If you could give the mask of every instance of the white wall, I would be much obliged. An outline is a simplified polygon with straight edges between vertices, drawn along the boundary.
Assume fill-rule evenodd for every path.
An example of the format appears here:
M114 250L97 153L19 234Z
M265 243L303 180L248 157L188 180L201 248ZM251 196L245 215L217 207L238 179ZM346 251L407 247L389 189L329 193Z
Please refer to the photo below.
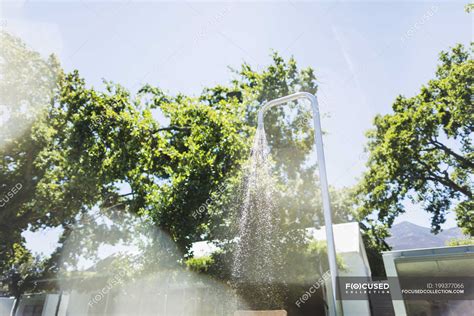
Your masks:
M346 223L333 225L333 229L336 251L338 256L342 258L343 263L346 267L345 271L339 269L339 276L346 276L369 277L371 276L370 268L360 232L359 224L356 222ZM344 316L353 316L370 315L370 305L367 295L367 300L348 300L342 301L343 312ZM325 226L317 230L310 230L310 234L317 240L326 240ZM329 309L333 312L332 300L328 300ZM331 287L330 282L326 284L328 293L331 293Z
M88 314L89 302L92 294L80 293L76 291L72 291L69 295L67 307L67 315L70 316L83 316Z
M14 301L15 301L14 298L0 297L0 316L10 316L11 311L13 307Z
M57 307L59 300L59 294L47 294L45 300L44 306L43 307L42 316L51 316L55 315Z
M61 300L60 305L58 311L58 316L66 316L68 315L67 312L69 301L70 294L66 293L63 292L61 298Z
M340 276L351 276L370 277L367 267L364 261L363 254L355 252L349 253L343 253L337 254L342 257L343 262L347 270L345 271L340 270L339 273ZM370 309L369 298L367 294L366 300L344 300L342 303L344 316L351 316L370 315Z

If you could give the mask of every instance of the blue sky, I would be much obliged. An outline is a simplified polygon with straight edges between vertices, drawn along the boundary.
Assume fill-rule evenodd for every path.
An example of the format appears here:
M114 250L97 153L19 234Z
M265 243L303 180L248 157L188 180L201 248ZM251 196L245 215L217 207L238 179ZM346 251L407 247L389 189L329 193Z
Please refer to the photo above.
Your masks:
M101 2L93 1L18 1L2 2L1 27L23 39L29 46L45 55L55 52L66 70L78 69L89 85L100 87L103 78L119 83L135 92L140 85L147 82L175 93L198 94L204 87L227 82L232 78L228 66L235 67L246 61L258 68L270 63L270 53L273 48L285 57L294 56L300 66L314 67L320 86L319 96L321 111L329 115L322 120L323 127L328 133L324 139L330 184L340 187L354 185L364 168L365 156L363 152L366 131L377 113L388 113L396 96L400 94L407 96L414 95L424 83L433 78L439 52L459 43L468 44L472 39L473 29L472 16L464 11L465 1L428 2L424 1L315 1L217 2L211 3L146 1L142 2L126 1ZM429 217L424 213L414 208L398 220L408 220L423 226L429 225ZM454 226L451 215L446 226Z

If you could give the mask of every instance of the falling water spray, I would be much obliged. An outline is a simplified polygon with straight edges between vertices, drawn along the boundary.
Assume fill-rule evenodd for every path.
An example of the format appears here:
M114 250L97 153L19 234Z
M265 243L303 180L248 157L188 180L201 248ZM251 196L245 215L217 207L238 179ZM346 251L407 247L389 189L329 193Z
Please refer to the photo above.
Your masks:
M242 202L239 215L237 246L235 253L234 262L232 273L237 289L241 295L246 297L246 301L256 309L265 309L280 308L283 301L282 284L278 281L281 275L282 263L279 235L277 209L275 205L275 183L272 177L268 147L263 126L259 124L255 137L249 161L244 169L244 178L242 183L241 198Z

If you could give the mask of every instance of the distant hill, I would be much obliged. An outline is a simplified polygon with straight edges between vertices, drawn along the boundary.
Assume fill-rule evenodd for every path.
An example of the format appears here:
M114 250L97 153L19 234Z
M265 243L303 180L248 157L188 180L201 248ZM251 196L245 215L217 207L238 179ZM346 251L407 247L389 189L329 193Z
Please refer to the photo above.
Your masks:
M440 247L445 246L447 241L454 238L460 238L464 237L459 227L450 228L443 231L436 235L431 233L429 228L424 227L405 221L392 226L391 233L393 235L385 240L391 246L393 250L397 250L421 248Z

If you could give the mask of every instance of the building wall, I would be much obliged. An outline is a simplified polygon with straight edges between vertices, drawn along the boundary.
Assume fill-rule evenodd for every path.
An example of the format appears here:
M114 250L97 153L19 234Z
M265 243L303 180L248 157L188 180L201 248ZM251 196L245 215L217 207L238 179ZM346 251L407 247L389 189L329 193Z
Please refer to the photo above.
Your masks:
M352 276L371 277L368 273L369 269L368 269L364 260L363 256L359 253L353 252L355 253L346 253L338 254L342 257L346 270L340 270L339 275L342 276ZM367 294L367 300L346 300L342 302L343 311L345 316L351 316L370 315L370 311L369 298Z
M44 316L55 315L56 311L59 301L59 294L47 294L45 300L43 308L42 316Z
M387 277L434 277L465 276L474 275L474 246L456 246L454 247L440 247L392 251L383 253L384 266L387 273ZM400 300L392 300L396 316L403 316L410 314L430 315L433 313L437 315L468 315L472 310L472 301L470 306L465 306L461 300L455 301L431 300L412 300L408 301ZM393 282L396 284L391 284L390 290L391 296L398 292L399 296L401 292L399 283Z
M91 294L76 292L78 291L72 291L68 296L67 312L67 316L80 316L87 315L88 313L89 303L91 298Z
M16 311L15 316L20 316L26 314L32 314L36 316L43 316L42 312L46 298L46 294L35 294L31 295L22 295Z
M2 297L0 297L0 316L10 316L11 311L13 307L15 300L14 298Z

